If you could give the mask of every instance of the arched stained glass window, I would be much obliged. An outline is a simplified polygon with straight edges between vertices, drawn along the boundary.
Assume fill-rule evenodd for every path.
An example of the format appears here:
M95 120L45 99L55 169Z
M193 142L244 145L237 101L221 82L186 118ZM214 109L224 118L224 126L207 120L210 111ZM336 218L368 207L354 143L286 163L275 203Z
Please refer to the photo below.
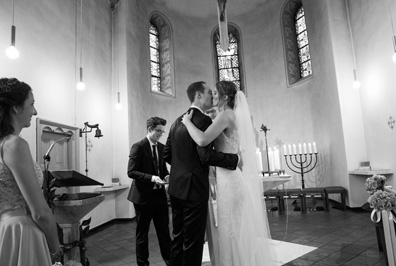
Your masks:
M150 24L149 30L150 46L150 64L151 72L151 90L157 92L161 91L161 86L160 57L159 35L157 28L151 23Z
M222 50L220 46L220 40L219 29L217 28L214 32L213 36L216 60L216 81L224 81L222 80L233 81L237 86L237 87L246 93L244 89L243 78L243 74L241 68L241 56L240 39L240 35L238 30L235 26L229 25L228 27L229 45L229 49L226 51Z
M282 14L281 18L284 47L285 62L288 85L292 85L303 79L309 78L313 73L312 69L310 51L308 40L308 34L304 9L301 0L287 0L282 9Z
M151 91L162 95L173 96L175 95L174 90L173 49L172 34L170 22L161 14L155 11L151 16L149 26L149 43L150 55Z
M300 73L302 78L308 76L312 74L312 71L310 57L308 40L308 36L306 26L305 20L304 9L302 5L297 11L295 17L295 24L297 39L298 51L300 67Z

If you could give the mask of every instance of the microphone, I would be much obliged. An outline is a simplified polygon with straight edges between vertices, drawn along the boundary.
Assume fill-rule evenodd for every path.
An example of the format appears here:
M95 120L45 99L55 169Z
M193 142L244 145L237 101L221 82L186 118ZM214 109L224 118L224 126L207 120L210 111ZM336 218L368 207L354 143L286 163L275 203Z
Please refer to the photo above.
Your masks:
M50 161L48 160L50 159L49 155L51 151L55 144L64 140L69 140L71 137L71 135L67 135L69 136L64 137L53 142L43 157L45 161L46 160Z

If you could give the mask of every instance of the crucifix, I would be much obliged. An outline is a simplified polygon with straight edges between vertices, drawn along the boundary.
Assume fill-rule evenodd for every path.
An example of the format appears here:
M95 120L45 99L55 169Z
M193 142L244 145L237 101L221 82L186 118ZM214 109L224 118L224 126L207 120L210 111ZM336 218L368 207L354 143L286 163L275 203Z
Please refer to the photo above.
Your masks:
M223 51L227 51L229 47L228 31L226 9L226 4L227 0L217 0L218 20L219 26L220 42L220 46Z

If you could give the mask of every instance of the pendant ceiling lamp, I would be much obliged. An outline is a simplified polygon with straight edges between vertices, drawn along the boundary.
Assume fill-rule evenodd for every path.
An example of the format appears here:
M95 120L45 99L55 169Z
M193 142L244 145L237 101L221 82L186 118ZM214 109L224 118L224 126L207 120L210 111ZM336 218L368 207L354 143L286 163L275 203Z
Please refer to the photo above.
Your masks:
M359 79L358 80L357 67L355 53L354 46L354 42L351 25L350 22L349 10L348 5L348 1L345 1L347 17L347 19L349 30L350 38L351 42L351 46L353 63L353 70L354 82L353 80L352 86L357 89L360 88L361 85Z
M9 57L11 59L15 59L19 57L19 51L17 50L15 46L16 28L14 24L14 0L12 2L12 17L11 36L11 44L9 48L7 48L5 52L8 58Z
M114 46L113 44L113 53L112 53L115 59L114 67L113 69L113 73L115 73L113 76L116 82L117 90L117 101L115 104L115 108L116 110L120 110L122 109L122 105L120 100L119 79L119 66L118 45L118 20L119 14L116 10L117 7L119 3L119 0L118 0L111 4L112 18L112 30L113 38L112 38L115 44Z
M77 89L81 91L84 90L85 90L86 86L84 82L83 81L83 75L82 58L82 54L83 48L82 44L83 32L82 30L83 26L83 22L82 18L83 12L82 6L83 8L82 1L83 0L80 0L80 58L79 77L79 81L76 85ZM77 24L77 16L76 18L76 26ZM77 35L77 30L76 33Z

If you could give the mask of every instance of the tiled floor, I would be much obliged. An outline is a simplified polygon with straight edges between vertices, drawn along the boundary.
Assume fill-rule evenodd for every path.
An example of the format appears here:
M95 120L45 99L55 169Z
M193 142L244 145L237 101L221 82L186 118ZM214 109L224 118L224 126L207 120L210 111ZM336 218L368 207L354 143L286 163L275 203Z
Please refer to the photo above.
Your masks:
M331 207L329 214L322 211L308 211L306 215L294 210L289 201L289 210L285 213L280 215L276 212L269 212L269 220L272 238L278 240L318 247L317 249L283 265L292 265L315 266L344 265L353 266L370 265L374 266L387 265L384 256L384 252L379 252L377 242L374 223L370 219L370 213L359 209L349 209L344 211ZM87 256L91 266L117 266L136 265L135 246L135 233L136 223L132 220L118 221L92 230L87 239ZM152 224L150 234L150 266L165 266L160 254L157 239ZM266 207L276 206L269 202Z

